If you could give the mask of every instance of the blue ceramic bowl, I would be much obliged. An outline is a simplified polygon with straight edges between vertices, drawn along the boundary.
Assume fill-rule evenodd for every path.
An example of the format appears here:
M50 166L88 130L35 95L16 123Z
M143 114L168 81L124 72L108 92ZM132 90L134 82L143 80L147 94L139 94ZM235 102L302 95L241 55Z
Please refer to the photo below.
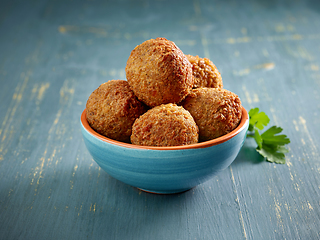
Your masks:
M205 142L190 145L170 147L153 147L141 146L119 142L103 136L95 132L89 125L86 119L86 111L84 110L81 116L81 128L85 144L88 150L97 164L111 176L127 184L149 192L166 194L182 192L190 189L208 180L222 170L228 167L235 159L244 143L249 123L248 115L247 111L243 108L241 121L238 127L233 131L221 137Z

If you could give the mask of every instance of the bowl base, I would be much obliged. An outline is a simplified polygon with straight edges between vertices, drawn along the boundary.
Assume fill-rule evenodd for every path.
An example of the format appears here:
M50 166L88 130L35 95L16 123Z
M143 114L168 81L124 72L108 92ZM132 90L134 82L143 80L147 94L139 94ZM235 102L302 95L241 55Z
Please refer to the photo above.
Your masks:
M162 195L173 194L177 194L182 193L188 191L193 188L182 189L170 190L158 191L160 190L152 190L140 188L138 186L137 190L138 189L145 192L149 193Z

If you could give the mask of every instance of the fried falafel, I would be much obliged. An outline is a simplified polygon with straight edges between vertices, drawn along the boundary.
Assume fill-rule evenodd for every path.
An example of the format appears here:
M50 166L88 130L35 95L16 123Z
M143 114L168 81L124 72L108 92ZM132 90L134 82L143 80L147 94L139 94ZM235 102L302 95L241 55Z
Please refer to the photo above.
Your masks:
M192 72L192 66L191 64L181 50L177 47L175 43L164 38L157 38L148 40L137 46L133 49L127 61L125 70L127 80L131 88L140 101L144 102L147 106L154 107L162 104L173 103L178 103L186 97L192 88L194 83L194 78Z
M199 141L205 141L213 139L224 135L230 132L235 129L238 125L241 119L242 111L242 107L240 99L237 95L232 92L225 89L215 88L196 88L190 93L182 103L183 107L190 112L193 117L199 128Z
M193 144L198 142L198 134L199 130L193 118L189 112L182 107L175 104L164 104L153 108L149 110L144 114L139 117L134 123L132 128L132 132L131 139L132 144L148 146L176 146Z
M189 61L192 65L192 69L194 77L194 88L204 87L215 88L223 88L223 84L221 75L217 68L210 59L206 58L201 58L198 56L186 55Z
M147 108L143 103L138 100L129 86L127 81L123 80L111 80L105 83L104 83L94 90L88 99L86 105L86 114L89 125L97 132L112 139L129 143L133 124L136 118L146 112Z

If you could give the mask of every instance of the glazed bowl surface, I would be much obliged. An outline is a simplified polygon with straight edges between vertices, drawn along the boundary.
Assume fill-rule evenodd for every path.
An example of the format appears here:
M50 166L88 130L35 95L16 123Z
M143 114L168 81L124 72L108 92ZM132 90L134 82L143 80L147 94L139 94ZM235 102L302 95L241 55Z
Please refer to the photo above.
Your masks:
M91 128L86 119L86 109L82 112L80 121L82 134L86 147L96 163L106 172L113 177L127 184L148 192L166 194L177 193L186 191L210 179L215 175L229 166L234 161L245 141L249 123L249 118L246 110L242 107L242 118L237 128L231 132L221 137L208 141L190 145L169 147L154 147L134 145L113 140L99 134Z

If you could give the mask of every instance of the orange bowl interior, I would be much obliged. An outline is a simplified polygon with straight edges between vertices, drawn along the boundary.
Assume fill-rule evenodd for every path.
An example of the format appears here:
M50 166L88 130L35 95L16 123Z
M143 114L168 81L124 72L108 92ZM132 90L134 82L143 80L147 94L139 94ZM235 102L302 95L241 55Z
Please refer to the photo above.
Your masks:
M98 133L90 127L90 126L86 118L86 109L82 112L81 117L81 122L83 126L90 134L99 139L105 142L116 145L128 148L142 149L159 150L182 150L187 149L204 148L219 144L224 142L227 141L235 136L242 130L245 125L245 124L248 119L248 114L245 108L243 106L242 109L242 117L240 122L236 129L235 129L231 132L224 135L218 138L211 140L194 144L178 146L162 147L144 146L131 144L118 141L108 138Z

